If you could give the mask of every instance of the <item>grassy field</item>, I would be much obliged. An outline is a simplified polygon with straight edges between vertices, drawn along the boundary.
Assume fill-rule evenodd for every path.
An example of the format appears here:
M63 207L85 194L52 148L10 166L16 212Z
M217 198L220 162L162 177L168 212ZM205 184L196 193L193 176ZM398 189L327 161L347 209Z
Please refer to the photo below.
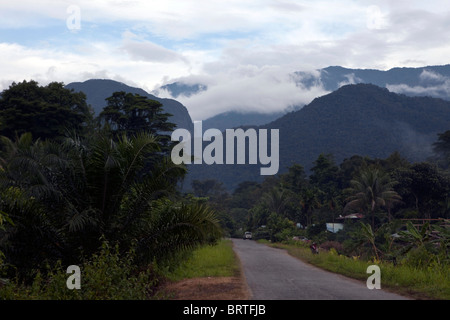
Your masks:
M239 266L237 258L233 250L231 240L222 239L217 245L211 246L204 246L194 251L193 255L186 261L171 273L167 275L168 279L172 281L178 281L184 279L203 277L229 277L236 276L239 270Z
M387 290L412 297L418 299L429 299L450 300L450 270L446 267L435 266L424 269L415 268L405 265L399 265L395 266L391 263L385 262L377 263L364 261L343 256L338 254L334 251L326 252L322 251L317 255L313 255L309 249L298 245L277 243L269 245L287 250L289 254L311 264L315 265L321 268L353 278L366 281L369 276L366 272L368 266L376 264L380 267L381 273L381 288Z

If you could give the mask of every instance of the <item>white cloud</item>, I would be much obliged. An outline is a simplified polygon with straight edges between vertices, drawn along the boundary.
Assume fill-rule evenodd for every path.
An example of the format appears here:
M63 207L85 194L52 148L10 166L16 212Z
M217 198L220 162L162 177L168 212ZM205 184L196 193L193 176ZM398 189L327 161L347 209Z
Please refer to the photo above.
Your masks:
M438 73L428 70L423 70L419 77L420 77L421 80L426 81L441 82L449 81L450 79Z
M165 63L172 62L182 61L187 63L187 61L182 55L158 45L148 41L137 41L129 39L126 39L121 49L128 53L131 58L138 61L159 62Z
M387 85L388 90L393 92L406 94L413 95L423 95L440 96L444 96L448 97L450 94L450 78L429 70L423 70L419 77L419 80L426 83L426 85L419 85L411 86L404 84L394 84Z
M53 81L68 83L76 81L83 81L93 78L107 78L133 85L149 90L165 76L172 75L186 75L189 67L183 62L169 62L135 61L119 49L107 43L90 43L90 49L81 54L76 52L60 51L55 48L33 49L16 44L0 43L0 69L2 73L0 90L6 89L10 83L25 80L35 80L44 85Z
M193 120L203 120L219 113L231 110L246 112L258 111L264 113L269 113L282 111L289 107L303 105L315 98L327 92L320 87L314 87L307 89L298 87L286 69L274 66L270 67L266 66L262 67L240 65L235 68L229 69L224 69L224 72L210 74L209 77L203 77L201 83L207 85L208 89L199 94L188 97L179 97L178 100L184 104L189 110Z
M367 12L367 19L366 24L368 29L373 30L378 30L386 28L388 24L387 18L385 14L381 11L380 7L376 6L377 5L373 5L368 7Z
M180 79L190 84L201 83L208 86L208 90L182 101L196 119L234 108L249 110L278 111L290 105L306 103L324 91L320 86L307 90L295 86L289 74L296 71L309 71L333 65L339 65L351 68L370 68L387 69L398 66L415 66L447 64L450 56L450 3L446 0L411 1L365 0L360 1L346 0L339 1L325 0L312 1L276 0L141 0L83 0L43 1L22 0L18 1L1 1L0 6L0 29L5 35L14 34L0 43L0 89L4 89L8 82L32 78L43 83L51 81L82 81L92 77L112 78L150 91L154 88ZM72 5L79 6L81 15L81 31L72 34L67 28L66 21L70 15L66 10ZM420 91L419 87L397 89ZM423 77L437 76L423 73ZM45 34L35 31L45 29ZM349 77L348 83L356 80Z

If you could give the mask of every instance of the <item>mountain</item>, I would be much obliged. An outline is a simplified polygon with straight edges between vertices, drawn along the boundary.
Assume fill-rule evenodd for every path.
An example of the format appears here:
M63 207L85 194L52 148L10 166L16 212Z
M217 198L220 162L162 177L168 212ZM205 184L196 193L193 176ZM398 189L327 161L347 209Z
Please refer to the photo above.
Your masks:
M142 89L129 86L120 82L106 79L93 79L82 82L75 82L67 84L65 87L69 89L73 89L76 93L81 91L85 93L87 97L87 103L91 105L97 115L101 112L106 105L105 99L111 96L114 92L123 91L134 94L138 94L159 102L163 105L164 111L172 115L169 119L169 121L176 124L178 128L184 128L189 130L192 132L193 128L193 124L187 109L178 101L171 99L162 99L148 93Z
M393 93L384 88L369 84L345 85L329 94L314 100L300 111L291 113L270 124L267 128L279 128L282 139L280 143L280 155L286 154L285 161L288 166L290 161L296 160L308 167L319 153L333 153L337 163L354 154L383 158L389 156L392 152L397 151L412 161L418 161L426 159L432 153L431 144L437 140L437 134L450 129L450 102L441 99L426 97L414 97Z
M230 112L221 113L217 115L202 121L203 129L204 130L211 128L215 128L221 131L242 126L258 126L266 124L271 122L281 117L288 112L279 112L264 114L266 113L249 112L251 113L243 113L235 111L228 111Z
M196 84L190 85L179 82L175 82L160 87L160 89L168 91L173 98L178 98L176 97L183 96L190 97L190 96L201 92L207 90L207 86L200 84Z
M416 68L394 68L386 71L370 69L351 69L338 66L332 66L318 70L319 77L312 73L304 72L294 72L294 78L298 83L307 88L320 85L327 91L334 91L346 84L356 84L361 83L372 84L386 88L393 92L402 93L409 96L428 96L450 100L450 65L444 65L442 66L431 66Z
M391 92L403 94L410 96L426 96L448 100L450 101L450 65L444 65L442 66L430 66L415 68L394 68L386 71L373 69L354 69L337 66L331 66L311 72L300 71L292 73L291 79L295 81L299 87L303 87L307 89L314 87L320 87L328 92L333 92L345 85L362 83L375 85L383 88L387 88ZM203 121L204 128L216 128L222 130L226 128L234 128L241 125L250 126L258 126L266 124L287 113L288 111L271 114L257 113L259 112L246 113L244 111L231 111L219 114ZM180 96L189 97L196 94L200 94L204 91L208 90L208 86L199 83L195 84L187 84L177 81L160 87L161 90L166 90L174 99Z
M337 164L356 154L373 158L385 158L397 150L410 161L423 161L432 154L432 145L437 139L437 134L450 129L450 102L442 99L426 97L411 97L391 92L385 88L369 84L359 84L355 85L346 85L331 93L315 99L308 105L297 111L292 112L268 124L255 128L260 129L279 129L279 143L280 173L285 172L294 162L303 165L307 171L312 167L313 163L321 153L332 154ZM189 182L195 179L216 179L222 182L228 190L233 190L241 181L261 181L259 170L261 165L189 165L190 174L184 186L189 190Z

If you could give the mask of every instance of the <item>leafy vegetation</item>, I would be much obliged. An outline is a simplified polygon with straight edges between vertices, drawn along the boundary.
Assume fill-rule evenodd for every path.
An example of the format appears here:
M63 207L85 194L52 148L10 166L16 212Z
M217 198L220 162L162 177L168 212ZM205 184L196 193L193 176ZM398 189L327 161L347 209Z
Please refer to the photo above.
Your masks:
M18 136L1 136L0 153L0 210L1 214L0 249L2 253L2 274L6 298L51 298L112 299L145 298L153 289L161 275L152 271L174 268L185 258L187 253L203 244L214 243L223 235L215 211L193 197L184 197L178 190L178 185L186 173L186 167L174 165L168 156L167 139L161 132L171 130L173 125L167 122L168 115L164 114L159 103L137 95L129 95L119 92L111 97L105 113L85 126L74 126L67 131L52 127L53 122L47 122L48 134L39 134L38 128L32 132L23 132L25 128L17 128ZM53 95L43 94L52 87L59 94L62 84L53 85L43 88L34 83L13 86L4 92L2 98L14 101L18 97L25 99L30 85L36 94L31 97L43 103L53 103ZM67 279L66 268L70 265L79 265L83 272L83 292L68 293L63 279ZM12 111L3 103L0 107L0 122L5 123ZM84 106L83 95L64 89L68 100L80 98L79 104ZM117 119L110 115L123 111L122 115ZM125 127L118 125L125 118ZM63 108L55 103L54 108Z
M111 247L107 242L103 242L101 249L80 265L82 272L81 278L82 290L68 290L66 284L68 276L63 265L59 262L51 266L49 264L44 271L37 270L30 285L23 284L15 278L5 284L0 290L0 298L12 300L123 300L140 300L151 299L160 279L161 274L156 265L150 266L144 270L140 270L135 264L136 258L132 249L125 255L120 253L118 246Z
M372 218L372 228L374 228L375 210L379 207L390 207L397 202L400 202L402 198L393 189L394 182L390 178L387 173L381 172L377 169L364 169L358 177L350 182L351 186L347 191L350 195L346 200L347 203L344 209L344 212L350 209L356 209L362 212L369 213Z
M362 266L368 263L387 264L391 273L403 279L409 278L403 285L413 287L413 277L402 273L414 272L428 278L420 286L433 297L447 297L450 259L450 213L448 202L450 191L450 176L448 166L438 154L426 162L410 163L397 152L384 159L373 159L356 155L336 165L331 155L322 154L314 161L311 174L307 176L301 164L293 164L286 173L267 178L261 182L244 182L230 195L222 188L220 199L210 194L209 200L220 214L229 213L229 219L223 227L231 236L241 237L243 232L252 231L254 238L268 240L272 243L291 243L307 249L312 242L318 243L321 252L334 252L343 259L343 265L334 269L349 268L348 273L354 272L351 261L360 261ZM221 187L221 183L209 181L216 189ZM402 281L391 278L391 285ZM327 265L327 255L320 264ZM439 294L430 293L436 287ZM440 159L438 166L433 159ZM428 271L429 277L424 276Z
M448 131L438 136L433 155L426 161L411 162L397 151L386 157L348 156L348 152L329 147L330 153L322 153L312 162L303 162L290 141L281 142L280 153L289 165L286 171L259 181L242 181L230 195L226 182L209 179L192 180L193 194L182 194L179 187L187 175L187 168L173 164L169 157L170 149L168 134L174 127L159 103L142 96L118 91L107 99L106 108L94 119L82 94L65 89L57 82L42 88L32 81L13 85L3 93L0 102L0 291L2 299L145 299L150 298L162 276L188 268L195 257L207 264L206 255L211 254L212 246L193 253L201 245L216 243L224 235L241 237L244 231L252 231L254 239L266 239L272 243L295 242L295 246L308 247L310 240L319 243L321 251L331 254L315 256L329 264L339 261L337 268L346 269L354 262L362 266L373 261L388 266L394 284L412 276L407 271L432 280L419 282L432 290L434 281L441 281L436 291L448 290L449 250L450 188ZM378 98L368 104L364 119L369 123L385 120L389 129L396 128L394 118L413 105L412 125L419 128L416 122L428 102L434 102L433 117L445 119L437 122L443 128L449 105L441 101L400 97L371 86L362 86L364 93L336 118L332 116L336 108L344 107L355 88L345 88L302 109L302 119L295 119L298 114L288 116L271 125L292 129L289 139L301 140L304 135L296 131L318 129L331 145L342 145L329 129L304 127L305 121L323 117L323 125L328 128L337 122L359 132L366 145L385 150L380 144L385 138L347 118L342 114L357 114L361 104L374 94ZM76 264L83 270L83 291L66 289L66 267ZM393 106L389 116L377 114L374 108ZM348 141L348 150L366 150L355 148L347 131L340 137ZM333 230L338 222L344 226L340 231ZM238 182L246 177L237 170ZM228 265L229 254L222 256Z
M12 139L26 132L30 132L34 138L48 139L52 139L63 136L69 131L80 131L89 125L92 120L92 111L86 103L86 96L82 93L75 93L68 89L64 88L62 83L53 82L43 87L39 86L36 81L24 81L20 83L13 83L9 89L3 91L0 100L0 135L8 137Z
M291 255L327 270L345 275L359 280L366 281L368 276L367 271L367 267L375 263L380 267L381 273L382 288L419 299L429 299L450 300L450 274L448 266L434 263L430 266L426 268L414 266L410 264L394 264L389 261L378 261L358 259L357 257L349 257L339 253L334 248L327 251L323 251L319 254L312 254L306 243L295 241L289 241L291 242L268 244L276 247L286 249Z

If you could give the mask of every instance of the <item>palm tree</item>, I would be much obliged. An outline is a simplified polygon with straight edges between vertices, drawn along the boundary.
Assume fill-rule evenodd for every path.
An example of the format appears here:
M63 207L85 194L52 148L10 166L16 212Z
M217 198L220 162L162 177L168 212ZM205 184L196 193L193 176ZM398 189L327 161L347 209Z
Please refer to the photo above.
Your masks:
M142 229L138 237L138 252L141 256L141 260L151 263L154 258L166 257L177 252L193 248L203 243L213 242L222 236L222 233L218 218L213 210L204 204L194 203L178 203L165 199L160 199L152 202L152 214L147 216L141 220L139 228Z
M15 225L3 234L4 242L0 238L0 249L4 243L14 250L23 249L17 265L37 265L45 260L61 259L65 262L73 262L81 254L90 255L98 250L102 238L110 242L118 242L125 253L135 240L148 243L142 239L157 239L156 248L165 247L154 251L169 253L207 241L210 237L216 238L220 231L213 218L213 213L204 208L182 204L176 198L176 183L184 176L186 169L161 156L155 156L159 151L157 137L147 133L139 133L132 137L124 135L117 139L100 134L84 139L74 136L61 143L39 141L33 142L30 137L24 136L15 141L3 139L7 147L2 159L0 174L0 210L7 212ZM155 202L165 198L174 208L167 217L158 217L164 213ZM154 246L139 246L143 251Z
M262 200L265 205L270 211L270 212L274 212L279 215L283 215L288 199L286 192L275 187L274 186L271 190L264 194Z
M367 168L362 171L358 177L350 181L351 187L346 190L350 195L346 200L348 202L344 208L344 212L351 209L355 209L370 213L372 217L372 229L374 229L374 225L375 209L381 207L390 207L393 203L401 201L401 197L393 188L396 182L390 179L390 176L376 168Z

